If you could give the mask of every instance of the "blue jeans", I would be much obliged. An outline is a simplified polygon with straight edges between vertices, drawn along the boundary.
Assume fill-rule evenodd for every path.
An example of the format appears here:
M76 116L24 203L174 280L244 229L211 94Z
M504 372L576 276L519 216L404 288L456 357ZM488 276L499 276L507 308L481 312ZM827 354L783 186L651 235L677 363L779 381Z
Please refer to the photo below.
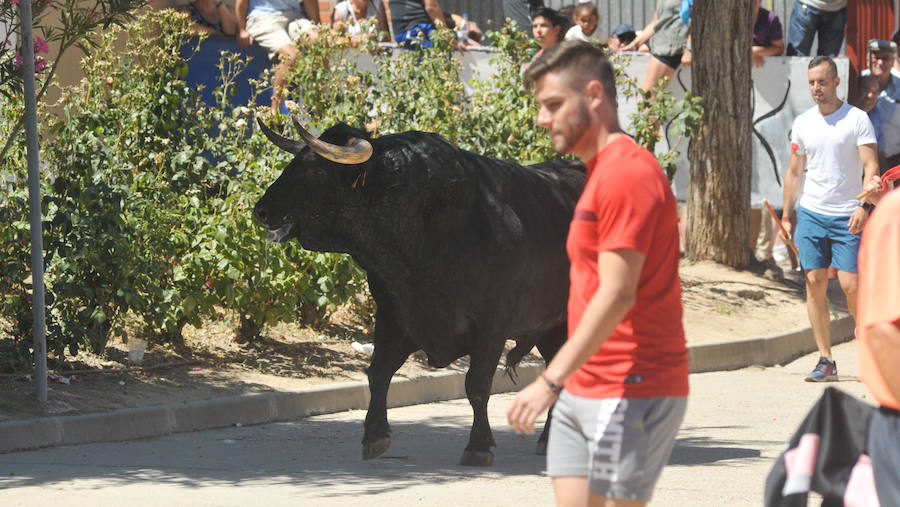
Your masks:
M395 41L405 49L414 49L418 47L425 48L433 48L433 44L430 37L435 28L432 23L418 23L415 27L405 32L395 34Z
M787 56L809 56L814 36L818 35L818 55L834 56L838 54L843 43L845 29L847 18L846 8L836 11L825 11L814 8L795 0L790 17L789 29L786 53Z

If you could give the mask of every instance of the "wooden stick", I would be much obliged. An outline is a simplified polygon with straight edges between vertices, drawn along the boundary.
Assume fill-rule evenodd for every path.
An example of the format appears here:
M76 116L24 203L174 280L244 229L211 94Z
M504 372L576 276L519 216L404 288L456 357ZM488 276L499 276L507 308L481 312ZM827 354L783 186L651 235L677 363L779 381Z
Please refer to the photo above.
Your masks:
M856 198L856 199L861 201L871 193L871 191L863 191L863 192L857 195Z
M795 255L798 255L798 250L791 238L787 230L785 229L781 219L777 216L774 210L765 198L763 202L772 218L776 221L782 233L783 237L787 242L787 244L791 249Z

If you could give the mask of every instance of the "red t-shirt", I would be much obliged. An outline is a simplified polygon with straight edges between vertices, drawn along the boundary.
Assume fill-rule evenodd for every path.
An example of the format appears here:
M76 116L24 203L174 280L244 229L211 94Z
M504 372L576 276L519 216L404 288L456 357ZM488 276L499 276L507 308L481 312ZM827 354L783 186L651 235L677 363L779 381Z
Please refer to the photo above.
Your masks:
M640 251L645 257L636 295L636 303L596 353L565 382L566 390L580 397L596 398L684 396L688 394L688 361L682 321L681 288L678 267L680 257L677 206L670 184L652 154L624 135L606 145L588 164L588 181L576 207L568 236L567 249L570 260L569 337L574 332L587 305L599 287L598 256L600 252L621 249Z
M859 254L858 325L858 337L859 341L858 356L860 376L877 401L885 406L900 410L900 405L891 393L875 360L869 344L869 328L876 324L889 323L900 325L900 245L900 190L895 190L881 200L865 226Z

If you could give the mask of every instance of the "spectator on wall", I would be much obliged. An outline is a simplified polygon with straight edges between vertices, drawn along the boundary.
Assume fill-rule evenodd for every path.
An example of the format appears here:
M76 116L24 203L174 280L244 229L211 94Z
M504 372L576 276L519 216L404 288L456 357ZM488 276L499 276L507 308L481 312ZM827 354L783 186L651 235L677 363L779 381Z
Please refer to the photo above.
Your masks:
M869 68L862 72L862 76L871 75L878 81L879 95L876 106L881 117L885 143L886 167L890 168L900 164L900 106L900 78L892 73L897 51L897 45L890 41L874 39L867 43Z
M839 54L843 41L847 18L847 0L795 0L790 17L787 49L786 54L790 56L810 56L813 40L817 35L818 43L817 55L835 56Z
M395 41L410 50L415 47L415 41L420 37L419 46L427 48L433 47L431 40L431 33L441 25L446 29L450 26L437 0L389 0L388 5L391 15L391 22ZM466 44L464 40L457 40L456 49L462 52L466 52Z
M651 101L655 96L654 88L659 84L660 79L672 77L680 64L690 65L690 55L691 49L688 39L688 28L680 17L681 0L658 0L655 12L651 21L632 42L625 46L624 51L634 51L644 43L648 44L652 56L645 81L641 89L651 92Z
M614 29L607 42L610 51L623 51L625 47L635 39L637 35L632 25L626 24L620 24ZM649 52L650 50L646 44L642 44L637 50L641 52Z
M562 40L564 19L558 12L551 8L543 7L536 10L533 16L532 23L532 32L534 39L539 43L540 48L534 55L531 60L532 62L546 50Z
M757 0L755 11L752 39L752 61L754 66L761 67L765 62L765 57L781 55L784 51L783 33L781 24L779 19L775 13L769 11L761 6L762 0Z
M335 5L333 13L332 24L335 28L341 28L351 37L351 41L358 41L362 36L372 37L377 35L377 30L387 31L387 22L384 16L384 11L379 9L375 0L342 0ZM373 19L377 23L366 30L363 23L369 19Z
M883 124L879 108L876 108L880 91L878 80L874 75L869 74L861 76L858 81L858 94L855 101L852 102L853 105L867 113L875 131L880 170L882 173L887 169L885 155L885 141L883 129Z
M581 3L574 8L573 17L574 24L565 34L565 40L579 40L586 42L598 44L602 44L607 42L606 34L598 27L599 21L599 14L596 6L591 3Z
M320 20L317 0L303 0L302 5L295 0L236 0L236 13L238 29L237 42L244 47L257 43L267 51L270 59L278 62L273 82L272 110L279 111L284 96L288 72L296 60L298 50L295 43L302 36L314 41L318 35L316 25Z
M199 34L233 36L237 35L237 20L234 12L231 7L222 0L195 0L191 2L175 7L178 11L186 13L193 22L192 29L194 33Z

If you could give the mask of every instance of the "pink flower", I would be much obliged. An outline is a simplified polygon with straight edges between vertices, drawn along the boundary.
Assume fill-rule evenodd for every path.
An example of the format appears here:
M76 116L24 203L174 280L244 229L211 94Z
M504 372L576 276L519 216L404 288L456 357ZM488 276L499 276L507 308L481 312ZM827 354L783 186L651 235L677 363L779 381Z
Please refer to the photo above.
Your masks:
M23 65L23 61L19 51L15 51L14 58L14 65L17 69Z
M96 22L98 20L99 16L94 10L92 7L88 12L88 15L92 22Z
M40 37L36 35L34 42L34 50L36 54L49 53L49 47L46 41Z
M13 43L12 42L8 37L5 41L5 45L11 47Z
M16 5L20 4L19 3L19 0L11 0L11 4Z
M38 57L35 61L35 72L40 72L45 68L47 63L45 59L42 57Z

